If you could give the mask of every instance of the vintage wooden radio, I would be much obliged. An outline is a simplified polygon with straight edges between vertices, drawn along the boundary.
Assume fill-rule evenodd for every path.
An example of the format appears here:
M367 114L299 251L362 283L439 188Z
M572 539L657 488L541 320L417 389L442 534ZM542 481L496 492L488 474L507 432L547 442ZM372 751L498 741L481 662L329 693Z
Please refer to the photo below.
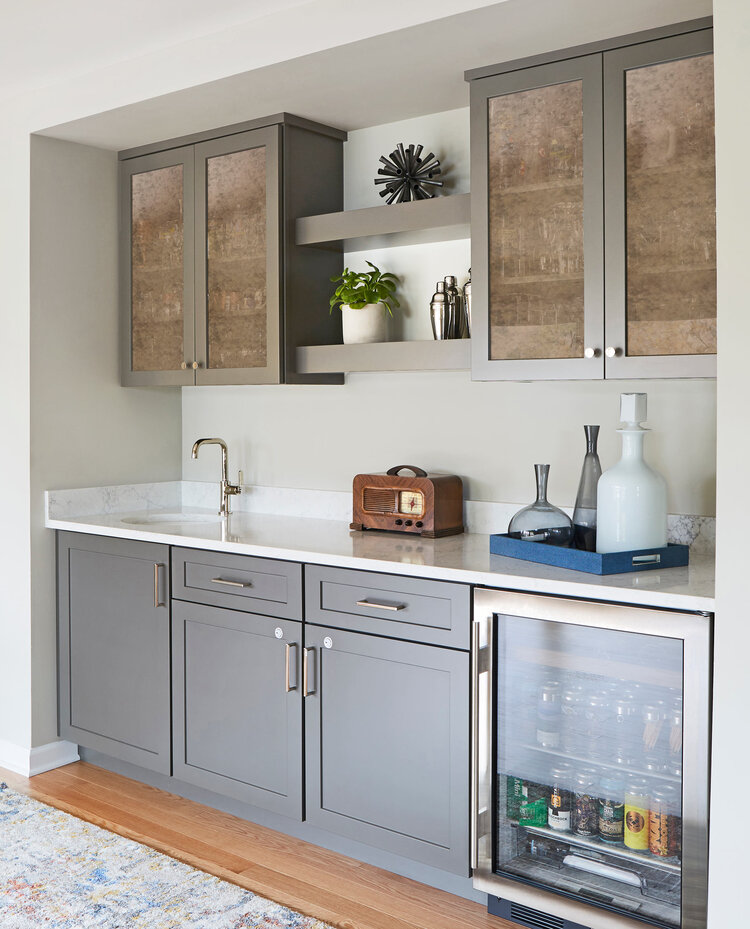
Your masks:
M353 483L353 516L350 528L355 530L376 529L412 533L431 538L463 533L463 487L461 478L455 475L429 474L422 469L411 465L402 465L391 468L384 474L360 474L355 476ZM401 470L411 470L414 476L400 476Z

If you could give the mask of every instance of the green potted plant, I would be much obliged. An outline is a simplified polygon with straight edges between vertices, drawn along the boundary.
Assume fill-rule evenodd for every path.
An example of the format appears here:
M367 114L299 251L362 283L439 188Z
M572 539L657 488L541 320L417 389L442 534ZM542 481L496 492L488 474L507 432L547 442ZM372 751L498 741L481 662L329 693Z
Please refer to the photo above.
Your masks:
M395 296L396 290L396 277L392 273L382 272L369 261L365 262L372 270L364 272L355 272L345 268L342 274L331 278L331 281L338 284L330 301L330 311L340 304L342 313L343 340L344 344L379 342L386 341L386 313L392 317L392 308L401 306Z

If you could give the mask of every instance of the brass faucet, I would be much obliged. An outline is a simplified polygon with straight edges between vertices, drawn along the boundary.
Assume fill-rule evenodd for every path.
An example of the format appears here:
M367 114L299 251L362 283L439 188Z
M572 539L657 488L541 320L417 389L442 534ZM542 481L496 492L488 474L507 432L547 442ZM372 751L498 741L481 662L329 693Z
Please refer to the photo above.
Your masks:
M201 438L194 443L191 455L192 459L197 459L200 447L206 444L216 444L221 447L222 461L221 500L219 515L224 516L230 515L230 496L242 494L242 471L238 471L238 484L230 484L228 477L228 450L225 441L220 438Z

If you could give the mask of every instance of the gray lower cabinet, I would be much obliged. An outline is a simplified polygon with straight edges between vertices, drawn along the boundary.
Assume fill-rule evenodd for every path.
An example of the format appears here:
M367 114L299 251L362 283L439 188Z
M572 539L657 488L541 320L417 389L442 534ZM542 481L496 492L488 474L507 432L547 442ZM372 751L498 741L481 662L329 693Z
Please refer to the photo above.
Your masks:
M321 828L456 874L469 875L469 653L325 627L305 626L305 686L306 820Z
M174 752L173 773L176 778L236 799L301 820L302 816L302 706L300 672L302 637L302 623L194 603L173 601L173 676Z
M170 774L169 609L169 548L164 545L61 532L58 537L58 633L59 735L65 739L163 774Z

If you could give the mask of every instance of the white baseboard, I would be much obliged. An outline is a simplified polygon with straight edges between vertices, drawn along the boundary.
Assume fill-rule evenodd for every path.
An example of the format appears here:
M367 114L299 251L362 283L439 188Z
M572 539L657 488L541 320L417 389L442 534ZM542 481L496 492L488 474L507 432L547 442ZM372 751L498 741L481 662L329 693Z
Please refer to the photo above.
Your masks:
M4 740L0 740L0 767L25 776L30 777L79 760L78 748L76 744L62 740L29 749Z

